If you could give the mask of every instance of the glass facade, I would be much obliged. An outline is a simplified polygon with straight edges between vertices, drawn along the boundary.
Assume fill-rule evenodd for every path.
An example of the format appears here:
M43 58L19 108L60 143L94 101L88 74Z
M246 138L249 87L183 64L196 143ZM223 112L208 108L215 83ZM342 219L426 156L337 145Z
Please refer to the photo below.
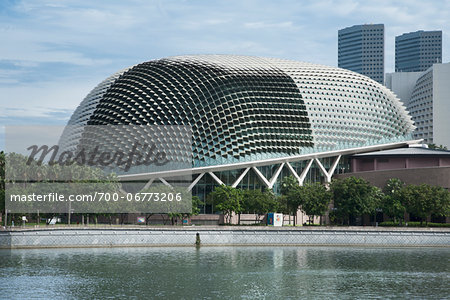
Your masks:
M384 78L384 24L366 24L364 25L357 25L339 30L338 33L338 67L347 69L367 76L381 84L383 84Z
M418 31L416 32L406 33L395 38L395 72L418 72L425 71L435 63L442 63L442 31Z
M192 194L199 197L201 199L206 199L207 195L213 191L215 187L219 185L209 174L205 174L195 186L192 190ZM249 170L241 182L235 187L242 189L256 189L265 190L267 188L261 181L253 170ZM214 173L227 185L232 185L244 171L246 169L237 169L235 170ZM313 163L305 179L304 184L318 182L324 183L324 177L316 163ZM337 167L334 172L334 174L339 174L351 172L350 165L350 160L345 156L341 158L341 159ZM287 168L283 168L281 173L272 189L275 194L280 194L280 185L283 178L292 175ZM278 169L279 165L272 165L270 166L258 167L258 170L267 178L271 178ZM306 160L292 163L291 164L294 170L299 174L306 168L309 161ZM327 158L319 159L323 166L328 170L334 162L335 157L331 157ZM210 204L204 203L201 209L201 213L215 213L214 207Z

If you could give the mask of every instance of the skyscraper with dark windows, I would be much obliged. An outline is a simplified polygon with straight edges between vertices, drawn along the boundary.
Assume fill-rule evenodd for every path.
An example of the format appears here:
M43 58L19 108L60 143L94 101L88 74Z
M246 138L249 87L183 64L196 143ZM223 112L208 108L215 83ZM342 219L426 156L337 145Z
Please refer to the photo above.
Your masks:
M350 70L365 75L382 84L384 80L384 24L366 24L362 25L356 25L342 29L338 31L338 67Z
M425 71L435 63L442 63L442 31L425 31L421 30L414 32L406 33L396 37L395 40L395 72L420 72Z

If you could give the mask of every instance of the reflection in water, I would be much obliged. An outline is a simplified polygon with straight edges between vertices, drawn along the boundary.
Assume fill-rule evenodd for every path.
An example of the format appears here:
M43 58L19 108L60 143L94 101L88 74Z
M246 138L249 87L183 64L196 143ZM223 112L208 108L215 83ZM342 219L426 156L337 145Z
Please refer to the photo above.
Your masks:
M187 248L118 248L96 249L48 249L0 251L0 298L105 298L109 297L190 298L294 298L311 297L370 298L374 297L387 298L447 298L450 293L450 248L391 248L291 247L203 247L199 249Z

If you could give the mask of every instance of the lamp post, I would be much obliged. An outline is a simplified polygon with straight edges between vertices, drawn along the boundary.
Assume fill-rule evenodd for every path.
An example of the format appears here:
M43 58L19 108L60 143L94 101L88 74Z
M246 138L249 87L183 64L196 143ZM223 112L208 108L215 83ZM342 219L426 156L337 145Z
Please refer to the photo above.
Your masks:
M71 207L71 202L69 202L68 217L68 224L70 227L71 221L71 215L73 212L74 211Z

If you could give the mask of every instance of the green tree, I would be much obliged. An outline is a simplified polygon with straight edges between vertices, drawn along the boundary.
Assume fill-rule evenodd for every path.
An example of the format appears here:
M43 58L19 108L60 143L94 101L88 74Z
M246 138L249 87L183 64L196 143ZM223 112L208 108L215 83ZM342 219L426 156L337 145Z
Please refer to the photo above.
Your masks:
M428 148L430 149L443 150L448 150L446 146L433 144L428 144Z
M283 195L280 195L276 198L278 203L278 207L277 211L285 215L290 215L290 211L288 207L287 200L287 196ZM289 221L290 223L290 220Z
M192 211L189 216L195 216L199 214L201 210L200 207L200 206L204 205L204 202L197 196L193 196L191 200L192 200Z
M324 215L327 210L332 199L332 194L323 184L317 183L312 183L300 188L300 192L303 194L301 198L301 204L300 202L301 209L309 218L309 223L311 224L313 220L314 216L320 216Z
M341 223L344 224L350 225L353 219L364 214L374 214L381 197L381 192L378 188L371 186L369 182L361 178L353 177L353 176L340 180L336 180L331 183L331 190L333 194L334 208L335 206L334 214Z
M262 216L270 212L276 212L278 208L278 202L274 193L270 190L266 190L263 192L258 189L253 190L246 190L242 191L242 212L255 213L257 217L256 221L259 221Z
M295 226L297 222L297 218L296 217L299 207L304 201L305 194L303 192L303 187L301 187L297 185L292 187L291 188L285 197L285 204L289 215L294 215L293 221L293 225Z
M402 181L396 178L393 178L388 180L383 190L384 194L384 197L382 197L381 206L382 211L388 216L395 222L400 221L400 225L404 219L404 215L407 210L403 204L402 191L405 185Z
M300 191L299 181L293 176L287 176L282 179L280 189L281 194L280 203L280 207L282 212L289 215L289 223L290 221L290 216L294 214L294 227L296 224L296 217L299 206L302 201L301 199L302 195Z
M419 185L407 185L402 190L402 201L403 201L407 212L421 219L421 225L425 219L427 223L427 217L432 214L439 215L448 215L449 212L450 200L449 192L441 187L432 186L427 184L423 184Z
M183 213L182 215L182 219L184 220L190 218L191 216L195 216L199 214L200 212L200 206L204 204L198 196L192 196L191 200L192 202L192 209L190 213Z
M215 188L214 191L209 194L210 199L214 204L214 205L218 210L222 211L225 216L225 222L230 223L233 212L238 214L241 213L242 194L241 190L228 186L222 185Z
M402 200L405 206L407 212L421 219L421 224L431 212L432 208L432 202L431 198L433 197L432 192L431 186L424 184L420 185L409 185L405 186L402 190Z
M34 160L28 162L28 158L23 155L15 153L3 154L3 173L8 175L8 180L7 185L8 191L8 195L47 195L52 194L64 195L66 200L70 194L74 196L83 195L89 195L93 196L96 192L101 192L110 194L119 193L121 186L115 174L106 174L100 169L83 165L74 164L70 166L61 166L57 164L50 165L46 163L41 164ZM22 202L14 208L25 212L38 212L45 216L50 217L61 212L68 212L71 207L75 212L94 211L101 212L114 210L120 201L101 201L84 202L77 201L71 202L34 202L30 201ZM49 212L48 214L42 214L43 210ZM6 178L2 177L3 185Z
M298 181L295 177L291 175L292 176L286 176L282 179L280 187L280 192L282 195L286 195L294 188L299 186L299 182Z
M433 186L434 194L431 212L432 215L441 216L449 216L450 214L450 191L447 190L441 187L435 186L434 188Z
M186 191L186 188L174 186L171 187L167 186L161 182L153 182L151 186L143 190L138 190L137 197L141 194L140 199L145 195L147 200L152 199L152 201L138 201L135 207L138 213L146 213L147 222L152 215L159 214L162 218L165 226L169 221L173 226L177 223L179 219L183 220L191 215L193 211L196 212L199 204L194 202L197 198L192 197L190 193ZM177 197L182 201L176 201ZM162 201L156 201L156 199L160 199ZM129 205L125 207L126 209Z

